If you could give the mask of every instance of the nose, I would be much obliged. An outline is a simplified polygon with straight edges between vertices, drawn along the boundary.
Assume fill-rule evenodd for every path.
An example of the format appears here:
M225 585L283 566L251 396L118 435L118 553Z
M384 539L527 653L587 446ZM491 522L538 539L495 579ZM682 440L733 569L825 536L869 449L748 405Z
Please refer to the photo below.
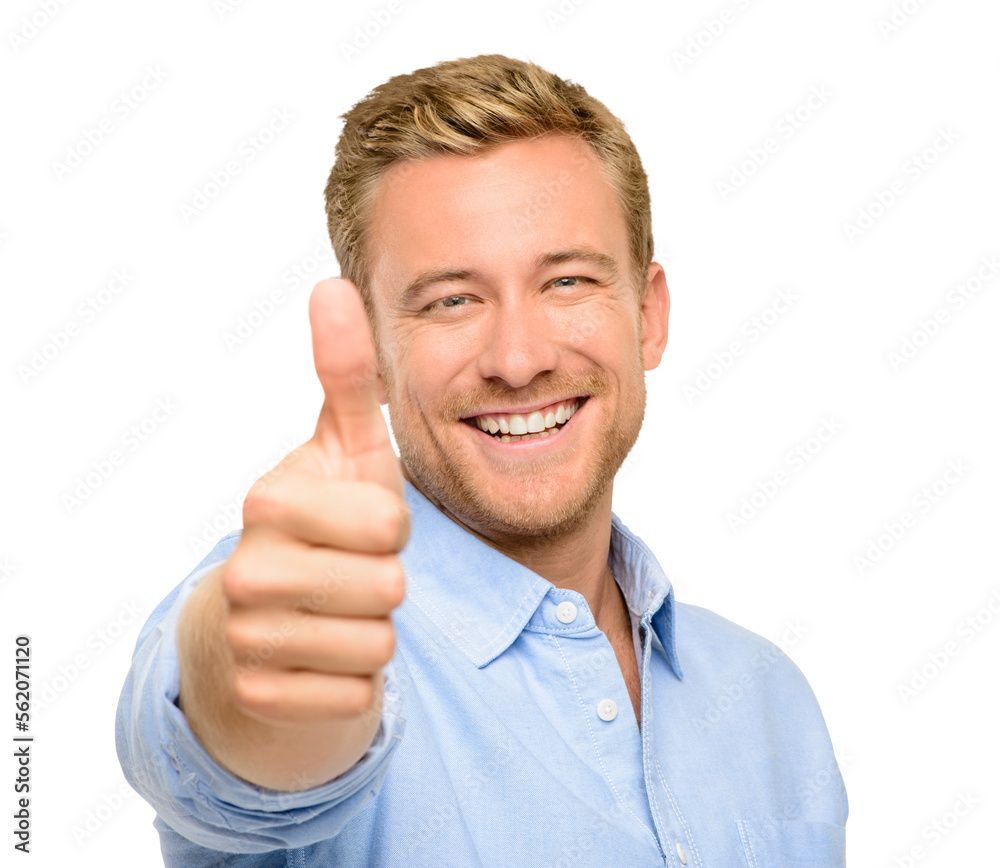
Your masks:
M553 371L557 367L558 349L553 331L544 312L526 304L523 300L516 302L506 300L499 302L492 310L487 328L481 333L483 344L479 350L479 371L482 378L503 381L510 389L518 389L528 385L536 376Z

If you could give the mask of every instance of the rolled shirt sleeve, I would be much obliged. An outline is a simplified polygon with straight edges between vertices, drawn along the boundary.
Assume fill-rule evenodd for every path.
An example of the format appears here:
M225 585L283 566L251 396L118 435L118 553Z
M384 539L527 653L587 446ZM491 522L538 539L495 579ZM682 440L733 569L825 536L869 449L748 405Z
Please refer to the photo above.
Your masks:
M219 765L199 744L178 704L180 680L175 633L179 613L196 584L231 554L239 539L239 531L222 539L198 567L155 609L141 631L117 709L115 746L127 781L153 807L167 825L197 845L232 853L258 853L303 847L334 837L379 791L393 753L402 738L405 726L391 662L384 670L385 695L380 726L369 749L353 767L335 779L313 789L296 792L273 791L242 780Z

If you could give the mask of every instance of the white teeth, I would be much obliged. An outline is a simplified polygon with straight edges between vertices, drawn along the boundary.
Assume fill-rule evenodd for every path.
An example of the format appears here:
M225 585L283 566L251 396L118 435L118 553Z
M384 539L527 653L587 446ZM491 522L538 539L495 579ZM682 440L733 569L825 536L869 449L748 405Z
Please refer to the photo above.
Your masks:
M559 403L554 412L550 409L545 412L533 411L527 414L487 415L475 417L475 425L481 430L495 436L497 440L504 442L554 434L558 425L562 425L569 421L579 407L579 400L571 403Z
M531 439L547 437L555 433L554 432L547 430L541 432L522 435L505 435L499 438L498 439L502 442L508 442Z

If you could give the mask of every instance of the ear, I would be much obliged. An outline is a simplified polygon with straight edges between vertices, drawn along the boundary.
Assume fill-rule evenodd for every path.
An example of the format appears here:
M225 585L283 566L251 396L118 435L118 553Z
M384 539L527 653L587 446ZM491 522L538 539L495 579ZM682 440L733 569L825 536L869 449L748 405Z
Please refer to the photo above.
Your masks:
M658 366L666 346L668 335L668 323L670 307L670 298L663 267L654 261L648 269L645 289L640 310L643 362L645 370L652 370Z

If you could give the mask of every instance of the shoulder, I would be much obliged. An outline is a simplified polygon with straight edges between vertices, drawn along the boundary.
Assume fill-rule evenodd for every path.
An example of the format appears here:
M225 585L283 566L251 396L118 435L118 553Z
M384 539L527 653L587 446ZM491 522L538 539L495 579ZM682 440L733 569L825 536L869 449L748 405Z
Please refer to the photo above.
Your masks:
M797 622L786 623L780 645L708 609L685 603L675 603L676 640L680 662L685 674L710 680L767 686L773 691L791 695L812 707L816 707L816 700L805 676L785 651L799 642L809 632Z
M783 801L772 806L773 812L782 812L792 805L798 816L843 825L848 814L847 797L834 748L817 697L802 671L785 652L808 636L808 629L793 619L784 623L778 644L703 607L675 603L676 643L684 676L681 690L684 694L680 716L687 720L687 737L705 744L708 755L720 755L728 762L750 769L758 779L770 782L771 790L759 792L762 805L776 793L784 794Z

